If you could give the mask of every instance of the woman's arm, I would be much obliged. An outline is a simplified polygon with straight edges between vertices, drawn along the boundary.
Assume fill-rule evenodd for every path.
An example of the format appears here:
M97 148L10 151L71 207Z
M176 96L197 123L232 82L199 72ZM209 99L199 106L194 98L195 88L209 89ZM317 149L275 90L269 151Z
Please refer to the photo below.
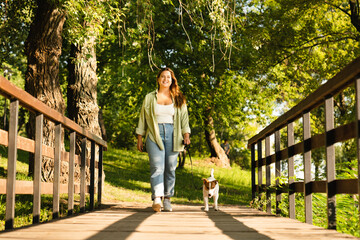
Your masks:
M189 120L187 108L186 104L184 104L181 108L181 128L184 140L183 141L184 145L189 145L190 143L190 135L191 131L189 125Z
M137 149L141 152L143 152L143 144L142 135L137 135Z
M137 149L141 152L143 152L143 142L142 137L145 135L146 131L146 127L145 110L145 104L146 98L145 98L142 105L139 118L138 125L135 132L136 132L137 136Z

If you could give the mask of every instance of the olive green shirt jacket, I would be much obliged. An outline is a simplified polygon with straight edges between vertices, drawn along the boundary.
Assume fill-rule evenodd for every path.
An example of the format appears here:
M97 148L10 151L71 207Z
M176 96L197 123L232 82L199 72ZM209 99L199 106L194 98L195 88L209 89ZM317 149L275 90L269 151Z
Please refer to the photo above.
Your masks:
M157 90L146 95L145 99L144 99L140 114L138 125L136 129L136 134L143 136L145 135L145 140L148 136L154 142L158 145L161 150L164 150L164 145L161 138L159 131L159 127L157 121L155 113L155 108L157 101ZM183 139L183 135L186 133L191 133L189 125L189 121L187 107L185 103L179 108L175 107L174 122L174 128L173 151L178 152L184 150Z

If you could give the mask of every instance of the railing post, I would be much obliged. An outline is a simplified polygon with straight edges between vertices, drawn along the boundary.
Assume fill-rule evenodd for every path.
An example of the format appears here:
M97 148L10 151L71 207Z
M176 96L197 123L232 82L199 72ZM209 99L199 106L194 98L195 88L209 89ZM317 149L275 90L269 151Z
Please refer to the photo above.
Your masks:
M81 144L81 157L80 176L80 212L84 213L85 211L85 203L86 185L86 164L87 150L86 141L87 143L87 138L83 138Z
M90 197L90 204L89 209L91 212L94 208L94 197L95 179L95 142L93 141L91 141L91 151L90 168L90 187L89 191Z
M55 219L59 218L60 195L60 177L61 157L61 131L62 125L58 123L55 127L55 140L54 161L54 171L53 192L53 219Z
M255 186L256 186L255 181L256 183L255 174L256 169L255 162L255 144L251 144L251 175L252 191L252 200L255 200L256 195L256 191Z
M60 158L67 156L67 152L62 152L63 131L70 131L69 171L68 198L68 215L73 214L74 206L74 188L77 187L74 183L74 165L77 160L78 155L75 155L76 133L79 134L78 138L85 138L82 142L82 149L83 147L81 162L80 210L85 213L86 197L86 193L90 191L90 209L93 211L96 199L95 192L96 188L95 184L97 176L95 176L98 160L95 151L99 145L99 159L98 204L101 205L103 178L102 151L107 148L107 143L98 136L88 131L60 113L32 96L28 93L17 87L5 78L0 76L0 93L4 98L4 118L2 118L4 127L0 134L0 145L6 146L8 156L6 174L6 182L3 183L0 190L6 194L6 201L4 217L4 226L6 230L14 228L14 219L16 214L17 196L23 194L33 194L33 200L31 200L33 205L32 214L32 224L40 223L41 203L41 194L52 194L52 219L60 218L60 193L65 185L60 183L61 167L62 161L68 161ZM16 169L17 161L17 149L34 154L33 169L33 181L16 181L17 173ZM36 114L35 129L35 139L18 136L19 108L20 103L27 110ZM41 181L43 173L42 166L44 156L51 158L52 162L50 167L53 171L53 179L51 188L45 187ZM44 117L55 127L53 130L55 136L47 146L43 144L44 134ZM91 141L92 152L91 153L91 160L88 159L86 146L87 140ZM90 164L90 186L89 190L87 189L86 174ZM6 103L10 101L10 106Z
M33 223L38 223L40 222L41 200L41 174L42 154L43 132L43 114L37 114L36 119L35 140L35 145L34 166L34 174L33 187L34 191L33 196Z
M4 100L4 104L3 108L4 110L3 121L3 128L4 130L8 130L7 121L7 99Z
M102 199L102 193L103 175L103 146L99 145L99 154L98 173L98 207L101 207Z
M6 208L5 225L5 229L11 229L13 228L15 212L15 194L16 172L17 148L17 136L18 120L19 100L11 100L10 107L9 131L8 140L8 167L7 172L6 195Z
M310 116L310 112L305 112L303 115L303 129L304 147L304 151L303 149L304 155L303 154L304 164L304 188L305 208L305 222L309 224L312 224L312 190L310 185L311 183L311 133Z
M73 214L74 204L74 168L75 158L76 138L76 131L75 133L74 131L70 133L70 140L69 159L69 172L68 191L68 215L72 215Z
M265 139L265 150L266 168L266 209L267 213L271 214L271 195L270 191L271 179L271 167L270 148L270 135L267 135Z
M289 194L289 217L293 219L295 219L295 194L293 190L292 185L294 182L294 176L295 178L294 169L294 131L293 122L289 122L287 126L287 131L288 137L287 135L288 141L288 174Z
M358 197L360 197L360 76L358 75L355 80L356 101L356 140L357 152L358 170ZM360 207L359 210L359 214L358 212L359 218L359 223L360 221Z
M336 197L335 174L335 155L334 136L334 132L332 131L334 128L334 105L333 96L327 96L325 99L325 127L326 135L325 133L326 140L325 138L326 146L326 159L327 181L327 203L328 225L328 229L336 229Z
M276 155L275 170L276 188L276 215L280 215L281 213L280 205L281 199L281 191L279 190L280 184L281 171L280 167L281 167L280 161L281 157L280 152L280 132L278 129L275 133L275 157Z
M259 191L258 198L261 204L262 196L262 163L262 147L261 140L259 140L258 143L258 162L257 160L258 166L258 187ZM263 207L260 203L260 211L261 209L262 211Z

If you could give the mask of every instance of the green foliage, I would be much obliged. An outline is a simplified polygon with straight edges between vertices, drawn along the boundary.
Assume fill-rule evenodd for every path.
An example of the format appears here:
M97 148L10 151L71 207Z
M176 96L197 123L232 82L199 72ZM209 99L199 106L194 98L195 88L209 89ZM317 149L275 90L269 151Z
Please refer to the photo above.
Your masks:
M206 154L208 150L204 140L205 121L209 115L214 118L216 132L220 142L224 138L230 139L234 150L231 155L244 166L248 165L246 141L261 125L274 118L273 109L279 108L281 114L298 102L358 55L359 49L356 39L357 33L353 28L346 14L333 6L315 1L305 1L290 3L286 1L254 1L250 2L234 1L164 1L160 3L126 3L125 20L118 28L113 30L119 37L109 36L99 48L100 70L100 104L110 121L106 121L110 140L116 146L129 147L134 146L135 139L133 135L141 102L145 94L155 88L156 67L169 66L175 69L182 91L187 95L192 130L192 141L199 154ZM281 108L273 103L282 103ZM340 5L348 8L348 3Z
M249 65L249 71L252 76L259 76L262 84L267 88L271 88L282 108L284 112L297 103L324 82L331 77L358 55L359 48L357 38L358 34L349 21L349 16L334 6L341 6L341 2L345 2L346 9L349 5L347 1L338 1L332 5L323 2L313 1L278 1L255 1L251 6L251 10L248 14L248 33L243 36L252 38L248 41L253 44L254 53L256 62ZM253 37L257 41L250 41Z
M134 144L134 132L141 103L146 93L153 90L156 86L156 67L169 66L173 68L178 79L181 89L187 97L192 130L193 128L192 141L201 154L209 152L204 141L199 138L204 138L205 122L210 114L215 120L215 130L233 140L235 161L240 161L248 156L245 142L251 133L248 126L257 126L249 123L255 121L256 116L263 115L268 117L272 98L263 98L258 94L261 90L255 82L239 74L243 67L232 62L240 61L241 54L234 55L230 50L235 40L242 37L231 34L235 28L235 20L227 21L225 17L235 14L232 1L226 2L219 1L212 4L206 1L184 2L177 2L173 1L160 4L138 3L127 3L126 22L113 31L120 35L120 40L113 37L106 38L99 50L99 102L105 117L111 121L105 121L109 134L109 140L116 146L131 148Z
M0 4L0 62L2 66L0 66L1 71L4 66L11 66L11 70L12 69L20 70L24 74L26 70L26 61L24 45L25 40L26 40L36 5L34 0L27 1L17 0L9 0L7 1L2 1Z
M61 6L66 13L67 18L65 30L67 41L80 46L86 45L86 42L89 37L93 37L99 40L103 34L113 34L112 29L112 25L119 24L124 16L122 7L118 1L105 1L93 0L89 1L81 0L83 1L65 0Z
M97 37L97 43L99 105L103 112L109 142L115 146L132 148L135 142L134 131L141 102L145 94L156 87L155 78L158 67L168 66L174 69L181 88L188 100L191 123L193 130L192 141L201 154L208 154L203 132L207 128L206 119L211 116L214 120L214 128L220 141L225 138L229 139L233 147L232 157L243 166L248 166L248 151L246 147L246 140L253 135L255 131L273 119L274 108L281 114L294 105L338 71L359 54L358 33L351 23L348 1L338 0L330 3L311 0L290 2L285 0L265 1L182 1L178 0L153 2L145 1L82 1L65 0L53 2L67 14L64 39L65 46L60 64L62 86L64 93L66 89L66 67L69 51L69 43L84 44L88 37ZM26 64L24 54L24 44L36 5L35 1L26 2L13 0L1 4L2 21L0 26L2 59L15 69L19 69L24 76Z
M358 195L339 195L336 197L337 211L337 220L338 228L337 226L338 231L350 234L357 237L360 237L359 214L359 199Z

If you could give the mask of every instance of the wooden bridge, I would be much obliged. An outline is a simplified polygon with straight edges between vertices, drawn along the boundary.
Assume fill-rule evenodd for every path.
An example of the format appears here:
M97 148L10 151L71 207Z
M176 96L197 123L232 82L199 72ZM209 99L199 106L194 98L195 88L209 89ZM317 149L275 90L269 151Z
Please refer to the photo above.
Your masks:
M334 230L325 229L291 219L279 217L246 207L224 206L217 212L212 209L207 213L203 211L201 206L173 205L174 211L156 213L149 207L127 204L118 204L104 209L59 220L44 224L38 224L0 234L0 239L70 239L74 240L87 239L102 239L106 240L119 239L133 240L137 239L148 240L173 240L177 239L182 240L228 240L232 239L253 240L287 240L292 239L303 240L316 239L343 240L358 239L351 236L339 233Z
M259 207L267 212L240 206L221 206L220 211L204 212L201 206L174 205L174 212L154 213L149 206L122 203L111 205L102 203L102 150L108 146L103 140L82 128L69 119L55 111L12 84L4 78L0 76L0 94L10 100L10 123L9 130L0 130L0 144L8 148L7 180L0 180L0 194L6 194L6 214L5 231L0 232L0 239L208 239L355 239L357 238L336 232L336 206L335 195L345 193L358 195L360 186L359 179L335 179L335 164L334 143L356 138L360 150L360 58L356 60L303 101L248 141L252 154L252 187L254 200L265 198L267 202ZM342 126L334 126L333 96L351 85L355 85L357 114L355 121ZM15 194L33 194L33 225L14 229ZM328 222L328 229L312 226L312 207L311 194L319 192L327 194ZM16 180L17 149L35 153L34 181ZM322 146L326 146L327 181L312 181L310 168L311 150ZM36 135L34 140L19 136L17 130L19 104L36 115ZM310 110L325 102L325 133L311 136L309 114ZM41 194L53 194L53 220L46 223L40 223ZM43 156L54 158L54 183L41 183L41 160ZM55 143L53 148L42 143L44 117L55 124ZM306 224L295 220L295 206L294 195L298 192L304 193ZM275 177L281 177L280 161L288 161L288 183L282 186L277 179L272 186L271 179L271 165L275 164ZM294 158L296 154L304 154L304 181L294 181ZM294 137L293 120L303 117L303 141L295 144ZM59 193L68 193L68 216L59 218ZM279 204L283 193L289 194L289 218L280 217ZM60 184L60 164L64 161L69 163L69 175L68 184ZM287 127L287 148L280 149L280 129ZM69 133L70 145L68 152L61 150L62 133ZM74 182L74 163L79 164L81 170L80 185ZM80 213L73 215L74 203L74 194L80 194ZM80 137L82 143L81 154L75 155L75 138ZM271 193L276 195L276 215L272 214ZM275 150L271 154L270 138L274 134ZM91 156L88 160L86 142L91 142ZM86 168L90 168L89 185L86 180ZM263 152L262 141L265 141L265 156ZM86 204L86 195L89 195L90 202ZM262 180L265 172L266 185ZM95 209L96 204L99 208Z

